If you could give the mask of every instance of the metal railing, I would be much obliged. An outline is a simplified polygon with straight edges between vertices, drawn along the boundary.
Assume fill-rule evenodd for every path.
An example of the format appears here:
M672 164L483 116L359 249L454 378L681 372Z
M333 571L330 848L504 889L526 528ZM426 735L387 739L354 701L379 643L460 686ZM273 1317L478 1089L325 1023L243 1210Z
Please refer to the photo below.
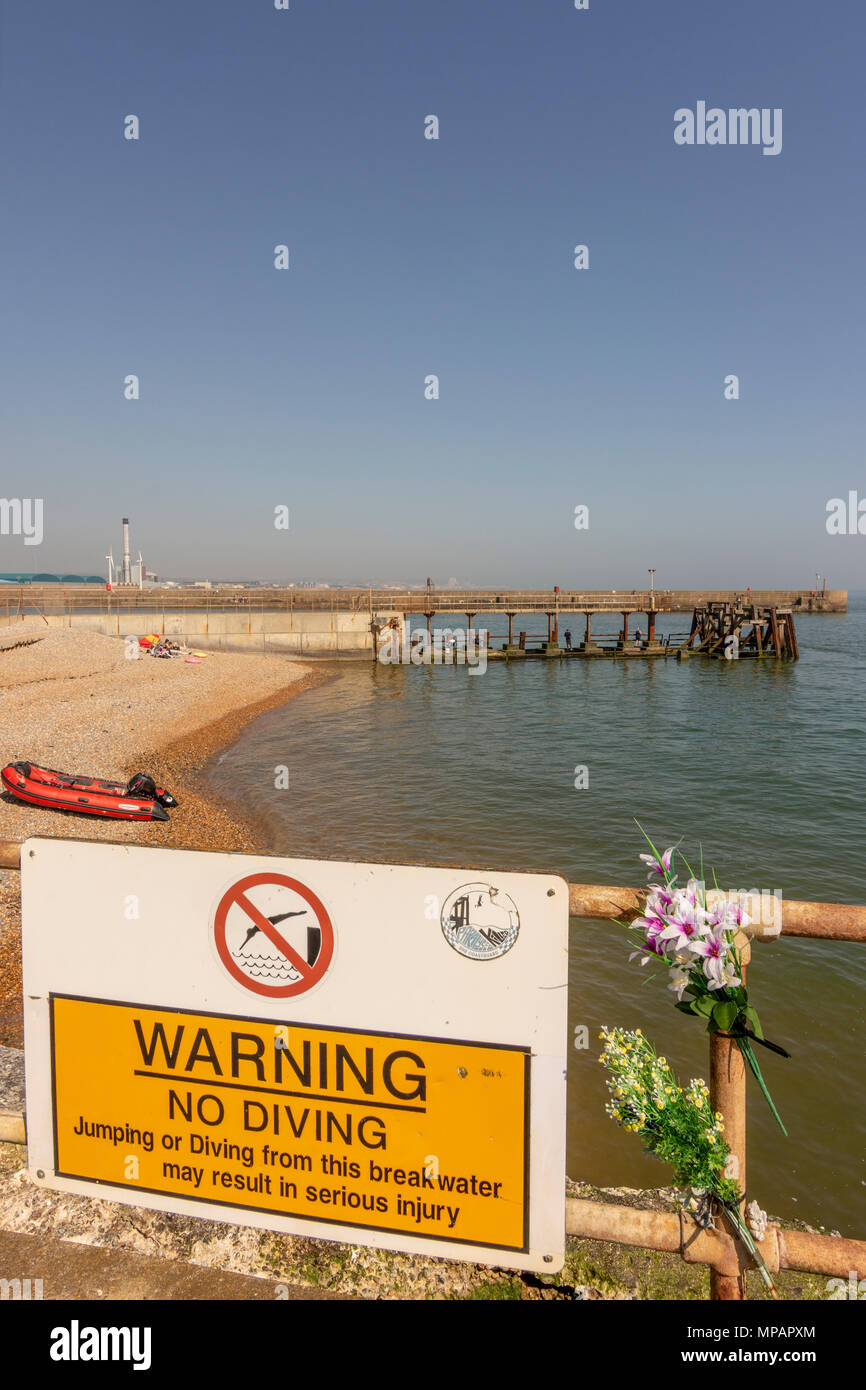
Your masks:
M0 610L9 618L41 610L54 615L80 613L115 614L146 611L185 612L249 610L256 612L329 611L370 612L380 610L410 613L475 613L656 612L687 611L701 603L739 599L781 608L809 600L806 591L784 590L755 592L702 590L558 590L488 589L286 588L217 586L209 588L136 588L116 585L111 591L96 585L69 585L59 584L5 585L0 589ZM834 602L845 603L847 595L840 598L834 594Z
M613 611L668 611L669 596L648 591L588 591L436 590L258 588L238 589L226 587L205 589L171 588L136 589L116 586L110 591L96 586L51 586L8 587L0 591L0 601L7 616L41 609L47 613L95 612L103 614L144 611L230 611L240 608L271 612L332 610L339 611L365 611L386 610L410 613L444 612L511 612Z

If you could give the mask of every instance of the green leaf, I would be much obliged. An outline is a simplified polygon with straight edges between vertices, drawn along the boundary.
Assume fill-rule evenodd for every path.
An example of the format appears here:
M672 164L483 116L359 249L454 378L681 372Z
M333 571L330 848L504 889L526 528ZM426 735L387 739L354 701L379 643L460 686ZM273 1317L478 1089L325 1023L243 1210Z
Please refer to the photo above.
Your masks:
M739 1013L739 1005L735 1000L718 1002L712 1006L712 1018L719 1030L727 1032L731 1029Z
M750 1043L747 1038L739 1038L738 1043L741 1052L751 1069L772 1112L783 1134L787 1137L787 1131L780 1117L768 1090Z
M745 1016L752 1030L758 1039L764 1041L764 1035L757 1012L753 1006L747 1006L745 1010Z
M715 1002L710 994L704 994L694 1000L694 1012L705 1017L709 1017L712 1013L715 1006Z

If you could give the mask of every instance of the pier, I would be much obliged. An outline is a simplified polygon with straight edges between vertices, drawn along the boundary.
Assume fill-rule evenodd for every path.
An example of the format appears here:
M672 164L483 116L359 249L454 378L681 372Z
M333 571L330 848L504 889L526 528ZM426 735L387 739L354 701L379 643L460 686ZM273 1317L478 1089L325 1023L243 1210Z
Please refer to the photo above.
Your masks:
M478 614L466 612L466 629L443 631L455 639L453 647L444 645L442 629L432 627L433 614L427 613L427 630L407 631L404 621L392 617L386 625L373 624L377 645L396 632L411 664L459 664L462 651L475 652L482 647L487 661L604 659L647 660L672 657L682 661L699 656L728 660L744 658L798 661L799 652L792 609L741 603L714 603L694 608L689 632L656 634L655 620L658 610L622 610L618 615L622 624L615 632L593 633L593 611L586 611L583 639L576 642L568 627L563 632L565 646L560 639L558 612L547 612L547 633L533 634L521 628L515 635L514 618L519 615L508 612L509 630L507 639L496 638L472 625ZM630 630L630 618L645 620L645 630L637 621Z
M442 626L454 630L454 623L436 623L441 616L458 617L465 641L484 629L485 618L498 615L508 634L489 637L485 651L492 660L559 659L687 659L694 656L798 659L795 620L798 615L844 613L847 609L846 590L586 590L426 589L211 587L153 587L41 584L37 582L0 591L0 623L8 629L24 617L42 616L46 625L99 631L110 636L157 634L215 650L275 651L306 657L376 657L381 632L398 627L409 643L409 618L424 616L429 635ZM692 623L681 632L657 633L658 615L689 612ZM570 648L564 634L575 627Z

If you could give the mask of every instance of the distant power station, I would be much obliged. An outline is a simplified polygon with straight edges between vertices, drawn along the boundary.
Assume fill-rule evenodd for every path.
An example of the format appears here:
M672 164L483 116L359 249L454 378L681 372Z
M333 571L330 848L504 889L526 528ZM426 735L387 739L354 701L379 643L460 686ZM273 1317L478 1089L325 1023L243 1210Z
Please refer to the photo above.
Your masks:
M142 589L146 578L146 572L140 551L137 563L130 560L129 517L122 517L123 537L122 541L123 551L123 558L121 564L115 564L112 547L106 557L108 564L108 582L110 586L119 585L134 585Z

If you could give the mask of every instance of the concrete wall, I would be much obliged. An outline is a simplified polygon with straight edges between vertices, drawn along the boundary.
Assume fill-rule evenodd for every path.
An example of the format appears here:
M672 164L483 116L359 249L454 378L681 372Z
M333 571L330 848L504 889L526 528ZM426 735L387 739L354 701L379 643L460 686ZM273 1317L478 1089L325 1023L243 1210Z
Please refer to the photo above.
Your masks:
M714 601L732 601L736 597L761 605L772 606L791 606L795 612L802 611L845 612L847 607L848 590L828 590L824 593L819 592L812 597L809 590L753 590L674 590L669 596L657 590L659 600L669 599L673 601L675 611L690 611L695 607Z
M202 611L190 613L157 612L114 615L49 615L47 621L53 627L97 631L110 636L143 635L152 632L204 649L243 651L258 653L272 651L307 657L351 656L373 658L374 647L369 614L342 612L257 613L249 612L209 613ZM373 615L380 624L399 614L389 612Z

